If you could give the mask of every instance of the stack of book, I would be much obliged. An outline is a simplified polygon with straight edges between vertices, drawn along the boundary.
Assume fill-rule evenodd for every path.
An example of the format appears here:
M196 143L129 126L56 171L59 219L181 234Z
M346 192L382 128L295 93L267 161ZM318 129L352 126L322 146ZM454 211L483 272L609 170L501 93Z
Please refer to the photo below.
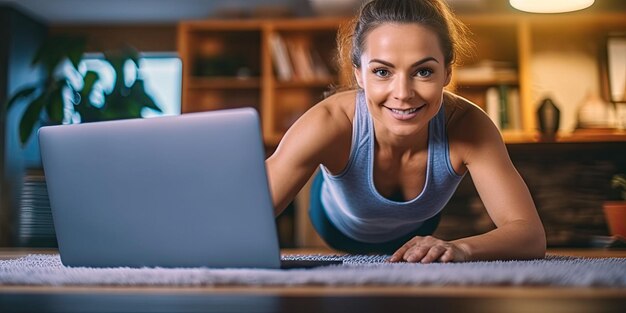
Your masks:
M56 235L52 218L45 178L42 172L38 170L27 170L23 178L23 185L20 197L17 215L16 240L16 245L24 247L57 247Z
M521 130L522 128L520 103L519 92L518 88L510 85L503 84L488 88L486 92L486 100L485 104L487 113L497 127L502 130Z
M475 64L464 66L457 69L454 74L456 82L461 85L474 86L481 86L486 88L484 108L497 127L502 130L522 130L521 120L520 101L518 85L518 72L510 62L487 60L483 60Z
M483 83L491 84L495 82L508 83L518 81L518 73L511 63L503 61L483 60L471 65L465 65L455 70L455 79L461 83L471 82L476 84Z
M310 42L297 37L289 38L285 38L279 34L273 33L270 38L272 57L278 80L283 81L287 81L298 80L302 81L325 80L331 78L330 71L317 50L313 49Z

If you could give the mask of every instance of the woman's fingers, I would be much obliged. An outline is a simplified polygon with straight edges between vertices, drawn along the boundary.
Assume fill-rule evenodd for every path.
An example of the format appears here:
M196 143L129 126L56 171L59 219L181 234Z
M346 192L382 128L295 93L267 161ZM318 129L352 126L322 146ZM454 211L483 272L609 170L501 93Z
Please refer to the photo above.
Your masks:
M454 261L454 253L453 249L447 249L441 256L439 259L439 261L445 263Z
M399 261L429 263L438 261L441 262L450 262L455 261L456 254L454 245L431 236L422 237L416 236L402 246L390 257L388 261L393 262L401 262Z
M413 246L414 246L416 241L420 239L420 237L414 237L414 238L410 240L398 249L388 260L390 262L399 262L405 260L404 257L405 253Z
M404 254L403 259L408 262L418 262L422 260L427 254L429 251L431 247L427 246L414 246L411 248Z
M422 263L430 263L436 261L444 254L449 250L445 247L440 245L436 245L431 247L428 252L420 261Z

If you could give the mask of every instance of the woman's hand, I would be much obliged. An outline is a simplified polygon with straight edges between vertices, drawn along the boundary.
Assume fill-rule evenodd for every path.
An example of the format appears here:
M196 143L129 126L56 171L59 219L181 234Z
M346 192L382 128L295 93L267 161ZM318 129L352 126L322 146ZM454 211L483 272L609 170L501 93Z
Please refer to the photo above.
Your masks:
M431 236L422 237L420 236L416 236L407 242L394 253L388 261L391 262L414 262L429 263L437 261L442 262L460 262L467 261L469 257L468 253L457 245L451 242L441 240Z

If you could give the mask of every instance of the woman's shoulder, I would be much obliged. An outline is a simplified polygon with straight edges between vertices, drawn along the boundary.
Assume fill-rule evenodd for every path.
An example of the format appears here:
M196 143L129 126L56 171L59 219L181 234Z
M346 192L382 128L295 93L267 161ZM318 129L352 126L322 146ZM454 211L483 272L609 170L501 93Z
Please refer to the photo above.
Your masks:
M450 141L456 141L468 143L472 142L475 143L486 141L501 140L501 136L497 128L482 108L470 101L453 93L445 91L444 96L444 102L446 113L446 128Z
M349 90L335 93L318 103L315 107L322 109L329 114L333 119L337 119L345 121L347 119L351 123L354 116L357 93L357 90Z
M356 98L356 92L347 91L335 94L319 102L301 116L289 129L281 141L277 150L284 154L291 154L297 156L303 163L316 165L323 164L331 170L342 169L348 159L352 133L352 118L354 111L354 104L350 105L350 101L354 102Z
M354 112L354 102L356 98L356 92L350 91L346 91L329 96L316 104L304 113L290 128L287 134L292 133L300 135L303 133L313 136L316 141L320 140L321 142L332 141L350 134ZM316 130L310 133L311 128Z
M469 114L469 115L480 114L483 112L481 108L469 100L464 98L449 91L444 91L444 97L443 104L445 109L447 125L450 127L455 125L465 117Z

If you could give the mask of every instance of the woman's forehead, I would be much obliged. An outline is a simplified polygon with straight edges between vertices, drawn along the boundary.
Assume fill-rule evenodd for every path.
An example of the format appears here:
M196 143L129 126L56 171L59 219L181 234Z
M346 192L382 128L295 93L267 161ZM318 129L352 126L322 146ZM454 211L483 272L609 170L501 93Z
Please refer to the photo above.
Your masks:
M443 55L439 39L436 33L429 28L416 23L397 24L395 23L386 23L378 26L370 31L365 38L363 53L372 56L382 57L385 56L392 56L400 54L414 54L418 56L426 55L435 57L439 62L443 62Z

